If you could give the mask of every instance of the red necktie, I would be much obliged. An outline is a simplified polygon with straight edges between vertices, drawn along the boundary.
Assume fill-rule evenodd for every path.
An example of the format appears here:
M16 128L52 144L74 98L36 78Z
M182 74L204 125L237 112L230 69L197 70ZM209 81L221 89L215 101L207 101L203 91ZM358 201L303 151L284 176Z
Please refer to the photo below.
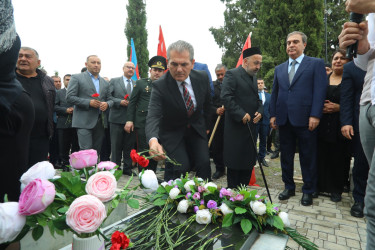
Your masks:
M194 110L194 104L191 97L189 92L186 87L186 82L182 82L181 84L183 88L183 95L187 111L189 117L193 114Z

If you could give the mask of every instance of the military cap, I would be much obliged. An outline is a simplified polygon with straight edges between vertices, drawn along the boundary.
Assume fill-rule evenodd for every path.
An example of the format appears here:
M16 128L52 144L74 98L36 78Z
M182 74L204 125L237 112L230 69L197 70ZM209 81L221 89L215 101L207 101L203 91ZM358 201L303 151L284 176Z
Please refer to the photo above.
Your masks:
M252 47L250 48L249 48L243 51L243 58L246 58L253 55L257 54L261 55L261 52L259 48L257 47Z
M158 68L164 70L166 69L166 59L164 57L160 56L155 56L153 57L149 60L148 65L151 68Z

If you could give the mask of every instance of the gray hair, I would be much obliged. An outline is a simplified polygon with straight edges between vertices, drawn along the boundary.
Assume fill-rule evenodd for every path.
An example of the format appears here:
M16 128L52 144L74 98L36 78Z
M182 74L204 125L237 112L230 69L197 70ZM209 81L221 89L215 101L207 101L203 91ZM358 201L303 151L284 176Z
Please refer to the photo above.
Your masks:
M86 60L87 63L91 57L96 57L100 58L96 55L89 55Z
M307 36L302 32L298 31L294 31L292 32L287 35L287 40L290 36L298 34L301 35L303 43L307 43Z
M39 59L39 55L37 51L34 49L30 47L22 47L19 49L26 50L30 50L34 52L37 58L38 59Z
M223 68L224 68L225 72L227 69L227 67L225 65L221 64L217 64L216 68L215 66L215 71L217 71Z
M194 58L194 49L192 45L187 42L180 40L175 42L171 44L170 44L167 50L167 59L169 62L170 58L170 54L172 50L174 50L180 53L185 52L183 51L187 51L189 52L190 60L191 62Z

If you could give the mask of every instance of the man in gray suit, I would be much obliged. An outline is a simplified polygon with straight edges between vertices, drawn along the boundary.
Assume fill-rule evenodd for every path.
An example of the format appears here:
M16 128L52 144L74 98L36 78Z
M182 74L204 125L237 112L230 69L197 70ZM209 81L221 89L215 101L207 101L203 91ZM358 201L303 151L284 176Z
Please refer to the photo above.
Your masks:
M89 55L86 62L87 71L79 74L73 75L70 81L67 92L67 102L74 105L74 115L72 121L72 127L77 128L77 132L79 144L81 150L88 149L95 149L99 155L104 135L104 129L107 125L107 120L104 112L114 104L109 98L109 84L102 78L98 75L101 69L101 60L95 55ZM93 97L94 94L99 94L99 97Z
M123 169L123 174L132 176L132 161L130 157L130 151L134 148L135 140L135 132L126 133L124 128L126 121L127 109L134 83L131 78L134 75L135 67L132 62L126 62L123 67L124 76L111 79L110 84L110 97L109 97L114 104L110 111L109 118L110 126L111 148L111 160L121 167L122 156L124 158ZM129 96L125 99L126 94Z

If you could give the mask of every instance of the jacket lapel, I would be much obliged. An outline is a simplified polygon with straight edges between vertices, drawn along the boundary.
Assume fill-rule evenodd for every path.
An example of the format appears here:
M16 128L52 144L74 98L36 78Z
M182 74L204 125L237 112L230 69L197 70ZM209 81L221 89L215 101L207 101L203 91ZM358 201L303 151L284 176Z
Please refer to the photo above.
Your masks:
M241 77L243 80L245 82L250 85L252 91L258 96L258 90L257 85L256 78L255 76L251 77L242 67L243 66L239 66L239 69L241 73Z
M185 104L180 91L178 87L178 85L175 79L171 76L169 72L168 71L166 78L167 76L167 80L168 88L171 94L180 108L186 110Z

